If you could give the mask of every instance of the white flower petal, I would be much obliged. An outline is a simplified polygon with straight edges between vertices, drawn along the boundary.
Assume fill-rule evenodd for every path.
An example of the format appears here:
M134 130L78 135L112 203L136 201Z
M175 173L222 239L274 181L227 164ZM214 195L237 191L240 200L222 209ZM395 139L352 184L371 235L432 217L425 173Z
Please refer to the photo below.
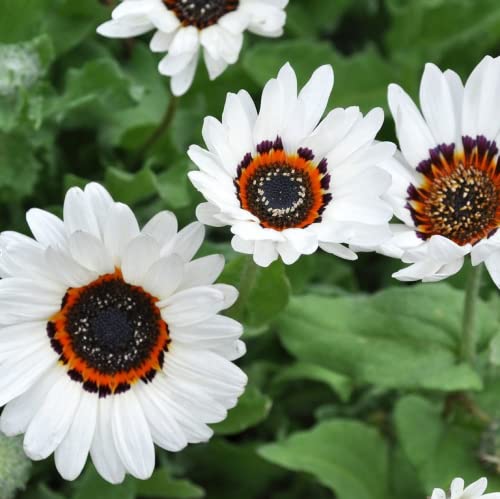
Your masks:
M144 412L150 429L153 440L161 447L172 452L176 452L181 450L186 447L188 443L185 435L180 423L176 420L167 404L163 403L164 394L157 386L156 376L153 382L146 384L140 383L135 386L134 390L141 404L144 408ZM162 376L164 373L158 373L157 377Z
M55 451L55 460L56 468L64 479L69 480L74 480L79 476L85 465L90 449L94 435L96 424L97 415L98 399L95 394L91 394L82 390L80 402L75 414L74 419L65 437Z
M227 224L216 218L216 215L220 213L220 209L212 204L207 202L208 203L200 203L196 208L196 216L199 221L204 224L215 227L222 227Z
M30 279L14 277L0 280L0 323L7 324L17 320L21 321L30 320L47 320L59 310L62 298L67 290L62 286L56 287L56 285L47 281L42 283Z
M296 262L301 256L301 252L296 249L290 242L285 242L276 244L276 249L283 261L286 265L290 265Z
M141 35L149 31L155 27L151 22L147 21L143 23L134 25L123 21L111 20L99 25L96 32L103 36L111 38L129 38Z
M44 459L54 452L57 447L65 437L73 421L79 404L82 392L81 386L70 379L65 373L61 371L61 375L47 395L44 401L28 426L24 439L24 451L31 459L36 460ZM53 416L57 413L57 417Z
M19 353L10 359L3 362L0 366L0 405L4 405L22 394L29 389L52 367L57 364L58 358L54 351L51 351L47 339L46 342L45 348L40 346L38 342L25 348L24 352Z
M112 431L112 421L113 401L111 397L107 397L99 399L96 425L95 432L90 451L92 460L95 467L98 472L104 479L113 484L121 483L125 477L125 468L115 447Z
M225 261L223 255L210 255L188 262L184 267L184 274L180 288L180 289L213 284L222 272Z
M278 258L278 254L275 243L273 241L261 240L257 240L255 243L255 247L253 257L256 264L263 267L268 267L272 263Z
M157 303L157 306L162 309L162 316L167 323L179 326L185 326L206 320L225 308L226 297L222 291L212 286L200 286L178 292L170 297Z
M172 254L161 258L154 263L149 269L141 281L144 288L152 295L161 300L168 298L171 294L179 288L183 278L184 272L184 268L183 261L180 256L176 254Z
M180 23L176 16L173 12L168 9L166 9L164 5L160 4L151 10L149 14L149 18L156 28L161 32L170 34L180 27Z
M327 252L335 255L341 258L348 260L357 260L358 256L351 249L347 248L341 244L337 243L320 242L319 247Z
M500 59L487 56L478 64L471 74L465 85L464 96L464 103L462 119L462 134L470 136L474 138L478 135L483 135L489 139L496 137L500 129L495 111L500 104Z
M318 123L324 112L333 87L334 77L332 67L328 65L324 65L317 69L313 74L308 82L303 88L298 96L296 107L292 113L288 125L283 133L283 140L288 147L293 148L305 137L311 133Z
M210 80L214 80L220 76L224 72L228 65L228 64L225 60L221 58L217 58L213 57L207 49L204 49L203 52L204 61L207 68Z
M388 99L391 112L395 121L397 133L402 152L410 164L415 167L422 161L428 159L430 149L434 148L437 144L420 112L406 92L402 88L397 85L391 84L388 91Z
M458 478L453 479L450 487L450 491L452 495L453 496L457 496L463 493L464 489L464 481L463 479L458 477Z
M99 277L97 273L86 268L65 253L52 247L47 247L45 254L46 263L49 269L50 268L54 278L59 282L63 283L67 288L74 287L80 287L85 285Z
M158 243L162 247L167 244L176 236L178 227L177 220L174 214L168 211L163 211L158 213L150 219L142 229L142 233L146 234L154 238Z
M487 478L483 477L465 488L462 497L464 499L471 499L480 498L486 490L487 486Z
M175 33L169 33L162 31L156 31L151 39L149 47L152 52L166 52L170 46L172 40Z
M121 266L121 258L126 247L132 239L138 236L140 232L137 221L133 213L129 207L120 203L116 203L110 212L104 228L104 242L106 247L113 259L116 266Z
M114 261L101 240L90 234L79 231L72 234L69 240L69 250L72 256L77 262L100 275L114 272Z
M111 423L111 430L114 444L119 456L125 467L134 477L145 480L149 478L153 472L155 463L155 456L153 443L148 424L143 411L133 390L130 390L118 396L113 397Z
M2 412L0 422L0 430L8 436L14 436L25 432L29 424L45 399L48 392L62 373L60 367L55 365L50 368L26 391L6 404Z
M178 232L176 236L171 242L169 246L164 246L161 253L163 255L170 253L176 253L186 262L190 261L199 249L203 241L205 234L205 229L203 225L197 222L193 222Z
M98 238L101 236L98 222L88 198L82 190L77 187L73 187L67 192L64 203L64 224L67 232L70 236L73 232L80 231L84 231Z
M452 144L456 139L459 124L452 95L445 77L436 65L430 63L426 64L420 88L420 100L423 114L437 144Z
M45 246L64 246L67 238L64 227L63 221L54 215L46 211L35 208L31 208L26 215L26 220L35 239Z
M150 268L158 259L160 255L160 246L153 237L142 234L132 240L125 249L122 259L122 264L121 268L124 279L127 283L140 286L145 282L145 278Z

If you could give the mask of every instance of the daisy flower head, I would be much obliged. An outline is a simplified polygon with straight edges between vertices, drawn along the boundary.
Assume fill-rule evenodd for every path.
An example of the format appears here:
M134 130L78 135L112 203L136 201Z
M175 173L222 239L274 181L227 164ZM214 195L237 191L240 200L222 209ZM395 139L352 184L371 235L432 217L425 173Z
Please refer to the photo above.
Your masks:
M483 477L464 488L464 480L461 478L455 478L452 482L450 488L450 493L448 496L443 489L435 488L430 499L500 499L500 493L492 493L484 494L487 487L487 479Z
M210 79L213 80L223 73L227 66L237 61L243 42L243 34L246 29L260 36L271 37L278 37L282 35L286 17L285 9L289 0L123 0L112 12L112 19L97 27L98 34L112 38L128 38L141 35L152 30L156 30L150 42L150 49L154 52L166 53L158 67L161 74L171 77L171 87L173 94L178 96L186 93L193 81L201 49Z
M457 74L450 70L443 72L433 64L426 64L420 87L420 111L403 89L396 85L390 85L388 93L389 105L394 118L402 154L398 154L385 165L394 178L387 198L394 208L395 214L404 224L395 227L395 235L391 242L393 255L412 265L394 274L397 279L408 281L439 281L461 270L466 255L472 253L472 262L488 261L493 279L500 285L500 254L490 261L490 256L497 248L500 253L500 239L493 237L500 225L500 168L498 142L500 126L496 111L500 105L500 58L485 57L474 70L464 85Z
M192 145L187 153L200 170L188 173L190 180L208 201L197 206L197 214L199 221L212 226L231 225L233 249L252 255L258 265L267 266L280 257L287 264L292 264L303 254L313 254L319 247L342 258L354 260L358 257L345 244L361 247L382 243L389 235L388 222L392 215L392 208L380 198L390 185L390 175L375 166L393 155L396 146L390 143L376 143L374 139L383 122L383 110L377 107L364 117L357 107L334 109L321 121L333 87L334 75L331 66L321 66L297 95L297 78L291 66L286 64L275 79L271 79L264 87L259 113L248 93L243 90L236 94L228 94L221 122L212 117L206 117L203 128L203 136L207 149Z
M242 330L240 323L217 313L233 305L238 293L233 287L214 283L225 263L219 254L192 260L204 237L203 226L196 222L178 231L176 218L171 212L160 212L141 229L129 206L115 202L103 187L92 182L84 190L72 187L65 196L63 220L43 210L33 209L26 214L34 239L15 232L2 232L0 239L0 404L5 406L0 418L0 430L7 435L24 434L24 451L32 460L44 459L54 452L56 468L65 479L74 479L80 474L89 453L98 472L109 482L120 483L127 472L140 479L147 479L153 471L155 463L154 443L169 451L179 451L189 443L208 441L213 432L206 424L223 420L229 408L234 406L246 383L246 375L231 362L245 352L244 344L239 340Z

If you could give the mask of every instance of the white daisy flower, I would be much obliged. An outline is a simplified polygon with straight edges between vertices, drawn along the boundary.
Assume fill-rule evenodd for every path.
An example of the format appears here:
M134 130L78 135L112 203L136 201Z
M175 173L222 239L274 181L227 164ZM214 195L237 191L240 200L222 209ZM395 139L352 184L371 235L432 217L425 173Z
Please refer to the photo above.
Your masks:
M464 490L464 480L461 478L456 478L452 481L450 489L450 495L447 495L444 490L438 488L434 489L432 494L431 499L500 499L500 493L492 493L484 494L487 487L487 479L483 477L468 486Z
M278 37L282 35L286 17L285 8L289 0L124 0L112 11L112 19L99 26L97 32L104 36L112 38L128 38L141 35L152 30L156 31L150 42L150 49L154 52L168 52L159 64L159 72L171 78L171 88L174 95L183 95L192 84L201 48L203 55L210 79L214 79L224 72L229 64L234 64L238 59L243 42L243 31L248 30L264 37Z
M217 314L235 303L237 292L233 287L213 283L223 269L224 259L218 254L190 261L201 245L204 235L203 226L196 222L177 232L177 220L171 212L160 212L141 229L129 207L114 201L103 187L94 183L82 190L73 187L66 195L63 220L43 210L33 209L27 213L27 221L35 239L13 232L3 232L0 236L0 404L5 405L0 420L0 429L8 436L24 433L24 450L31 459L40 460L54 453L57 470L65 479L72 480L80 474L89 453L98 472L109 482L120 483L127 472L140 479L147 479L153 471L155 463L154 443L170 451L179 451L189 443L208 441L213 432L206 424L223 421L229 408L234 406L246 383L246 375L230 361L245 353L244 344L238 340L243 328L238 322Z
M397 279L408 280L438 281L458 272L462 267L465 256L472 252L474 264L488 260L496 247L499 254L487 265L494 280L500 284L500 239L492 237L500 225L500 167L497 144L500 131L500 122L496 114L500 103L500 58L486 57L474 70L464 86L456 73L448 70L443 73L433 64L426 64L420 88L420 101L422 114L406 93L398 85L390 85L388 95L389 103L395 122L402 154L396 156L384 166L393 176L393 184L387 196L393 207L396 216L405 224L394 228L395 236L382 250L412 265L394 274Z
M382 108L374 109L364 117L357 107L334 109L320 122L332 90L334 77L331 66L321 66L297 96L297 76L287 63L280 71L277 78L269 81L264 88L259 114L248 93L243 90L236 94L228 94L221 122L212 117L206 117L203 128L203 136L208 150L195 146L190 147L189 156L201 171L189 172L189 179L208 201L197 207L197 218L207 225L218 226L230 225L233 233L232 246L237 251L253 255L257 265L267 266L280 256L287 265L293 263L303 254L313 254L318 247L343 258L355 260L358 256L342 243L363 247L381 243L390 236L388 225L393 209L379 197L389 188L390 176L375 165L391 157L395 149L392 143L375 143L374 139L384 119Z

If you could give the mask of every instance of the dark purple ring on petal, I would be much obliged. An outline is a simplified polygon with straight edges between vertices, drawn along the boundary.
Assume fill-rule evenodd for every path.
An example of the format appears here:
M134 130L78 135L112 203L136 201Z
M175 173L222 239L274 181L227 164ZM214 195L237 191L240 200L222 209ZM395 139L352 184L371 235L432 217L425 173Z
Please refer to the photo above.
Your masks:
M423 177L421 185L409 185L407 191L407 202L406 207L410 212L420 238L427 239L434 235L443 235L460 245L473 244L492 235L500 225L500 172L497 144L483 136L472 137L466 136L462 138L463 150L457 150L454 144L442 144L429 151L429 158L420 162L416 169Z

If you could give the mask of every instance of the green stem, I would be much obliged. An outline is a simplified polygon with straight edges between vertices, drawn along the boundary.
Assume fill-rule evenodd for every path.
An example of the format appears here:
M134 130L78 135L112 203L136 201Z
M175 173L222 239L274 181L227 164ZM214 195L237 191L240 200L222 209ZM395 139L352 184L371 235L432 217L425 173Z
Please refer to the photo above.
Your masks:
M171 95L168 104L161 122L151 135L138 150L135 156L136 160L134 162L135 169L138 169L142 160L146 153L164 134L170 126L175 115L179 98Z
M470 273L467 284L464 306L462 328L461 359L468 362L473 365L475 361L476 353L476 320L477 304L481 283L482 264L477 266L472 267Z
M239 288L239 298L233 309L233 316L240 321L243 320L244 312L252 287L254 286L258 268L253 260L253 256L249 255L246 259L242 270Z

